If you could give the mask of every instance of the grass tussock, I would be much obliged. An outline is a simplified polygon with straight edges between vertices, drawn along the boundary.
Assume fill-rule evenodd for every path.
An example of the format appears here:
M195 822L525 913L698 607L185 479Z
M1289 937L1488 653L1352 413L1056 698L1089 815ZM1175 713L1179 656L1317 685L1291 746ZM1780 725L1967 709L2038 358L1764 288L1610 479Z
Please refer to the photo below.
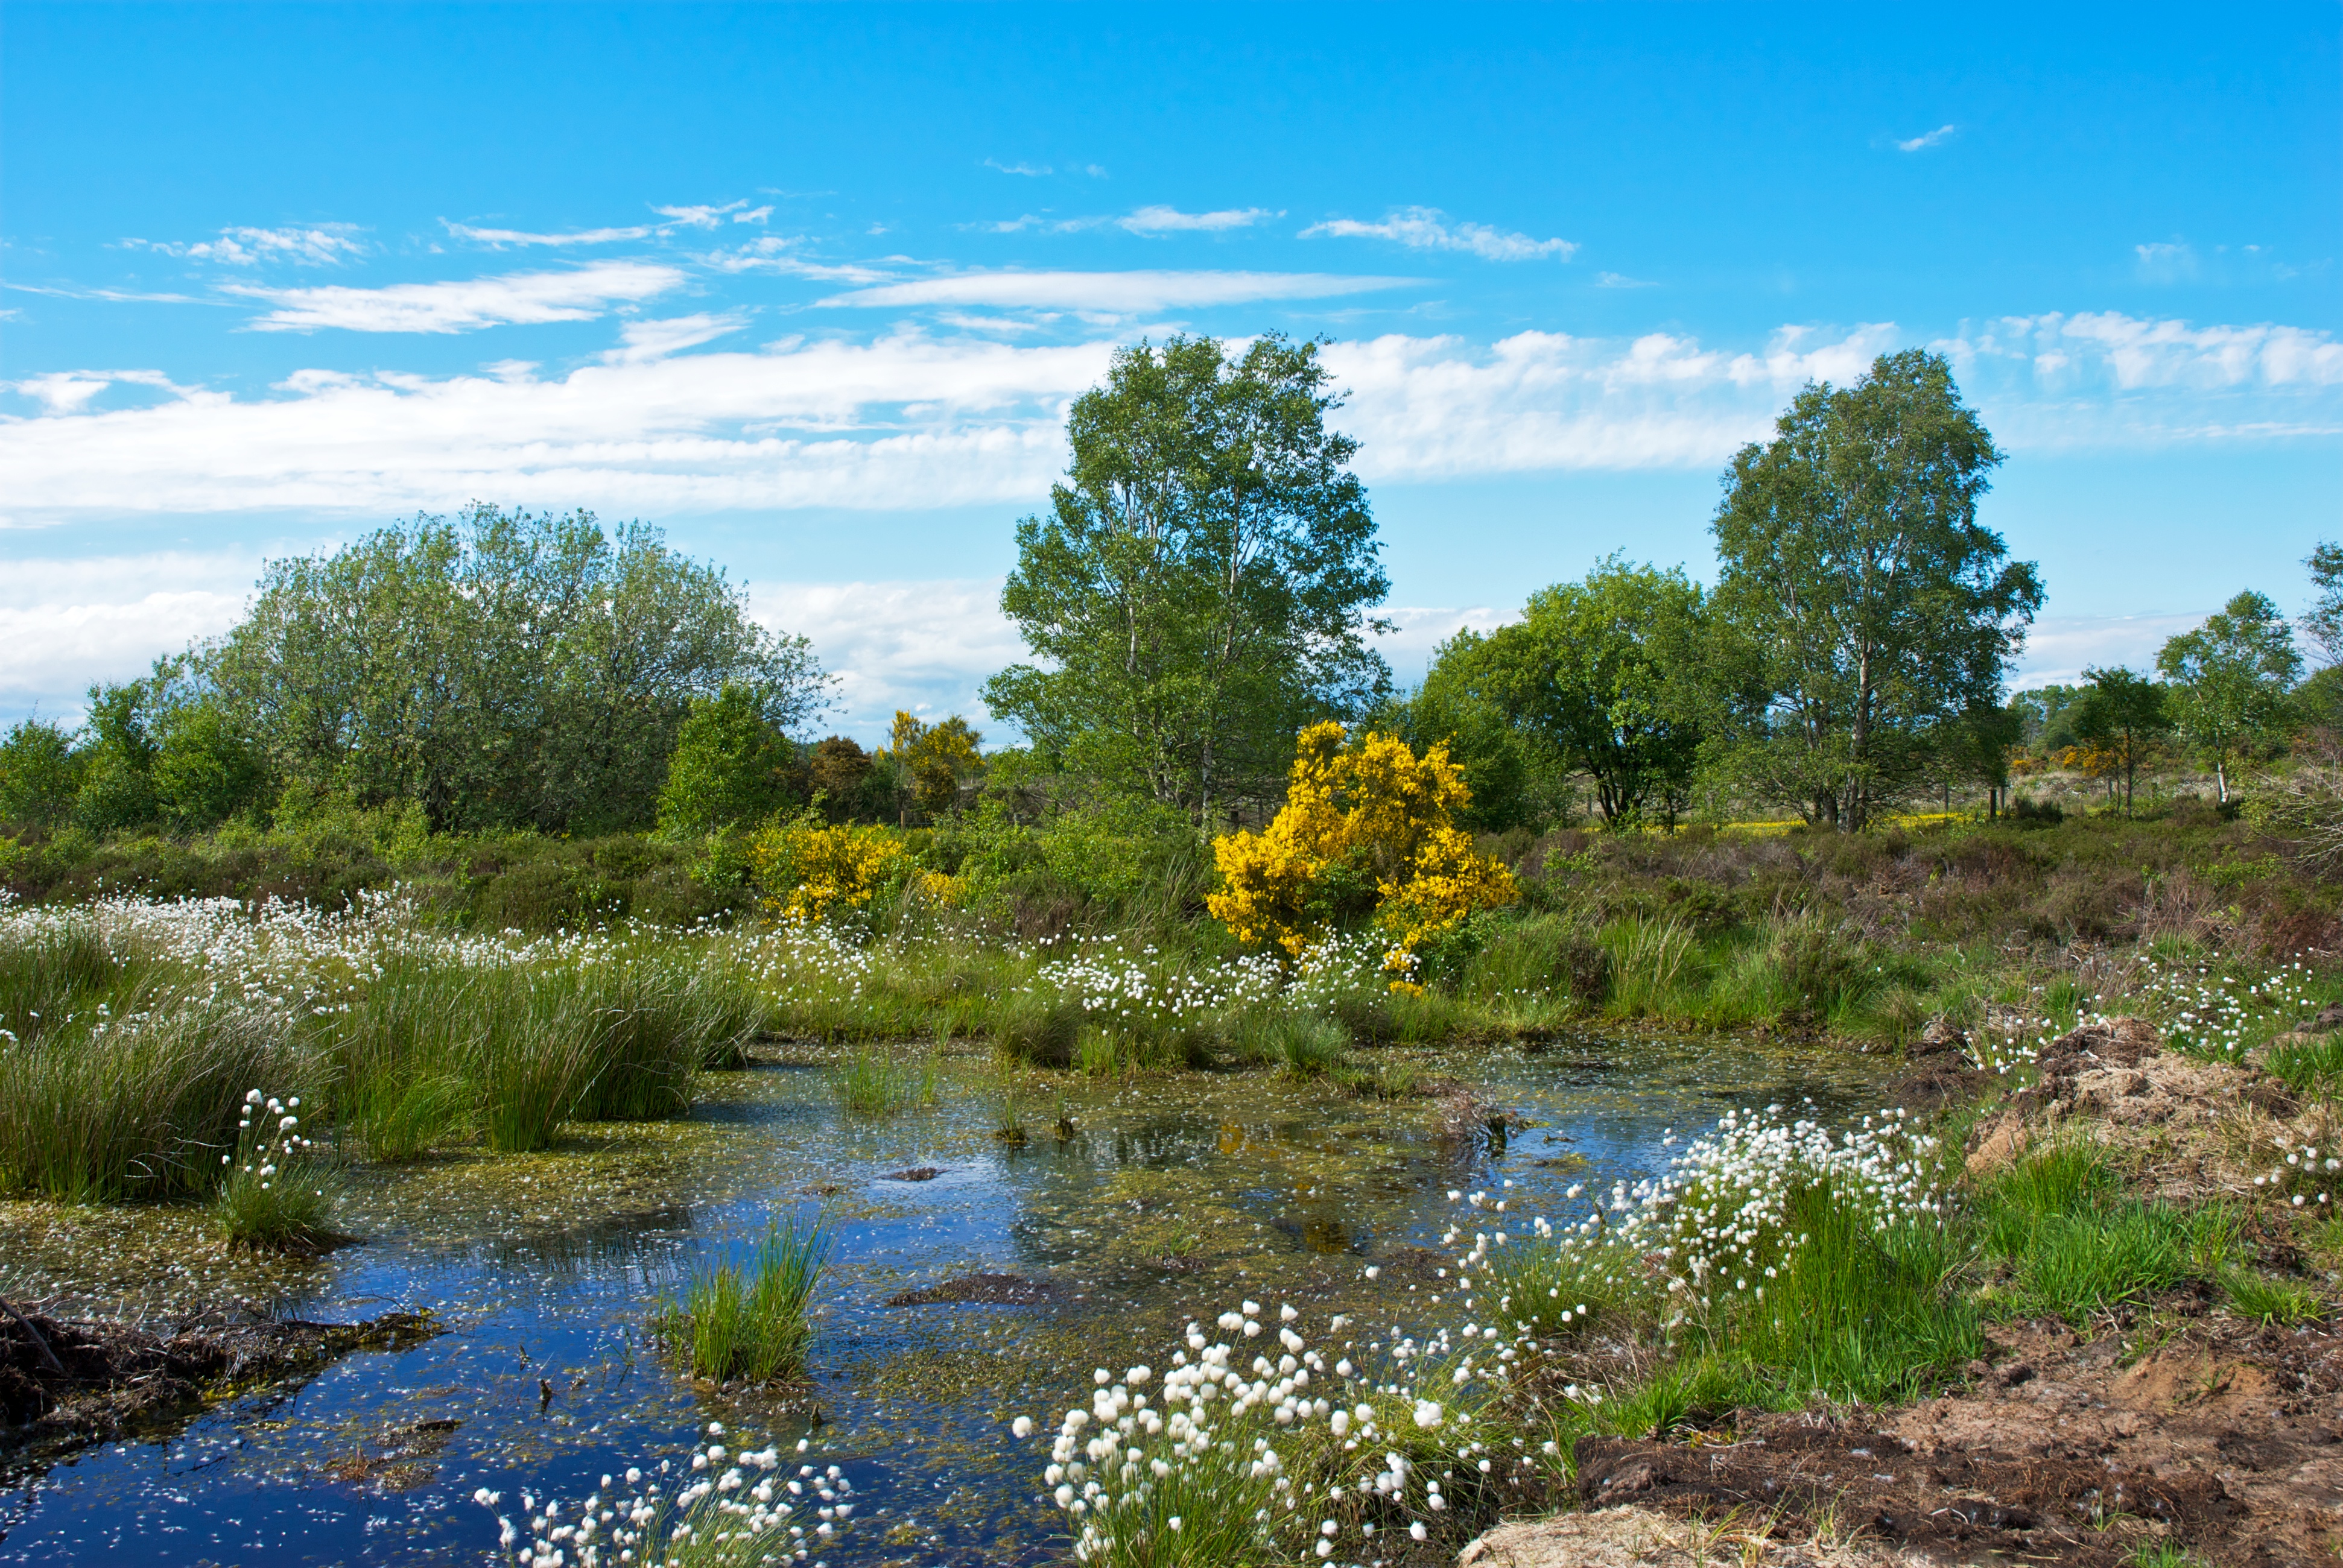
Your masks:
M211 1202L215 1224L227 1246L254 1250L295 1251L317 1250L333 1241L332 1218L341 1180L331 1161L300 1129L300 1097L281 1099L248 1090L240 1107L236 1149L224 1159L226 1171Z
M743 1260L725 1261L696 1271L681 1303L667 1309L654 1324L694 1376L714 1382L763 1383L797 1375L803 1371L810 1332L807 1311L827 1260L831 1233L824 1221L776 1221Z

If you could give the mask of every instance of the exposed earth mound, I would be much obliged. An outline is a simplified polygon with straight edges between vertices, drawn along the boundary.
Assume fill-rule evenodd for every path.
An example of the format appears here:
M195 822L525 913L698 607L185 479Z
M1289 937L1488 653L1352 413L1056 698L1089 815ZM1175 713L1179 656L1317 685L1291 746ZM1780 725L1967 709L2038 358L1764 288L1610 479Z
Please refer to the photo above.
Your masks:
M45 1444L106 1438L266 1382L309 1373L354 1351L401 1349L441 1332L429 1314L395 1313L354 1325L278 1321L196 1330L166 1338L120 1323L59 1320L37 1313L0 1312L0 1442Z

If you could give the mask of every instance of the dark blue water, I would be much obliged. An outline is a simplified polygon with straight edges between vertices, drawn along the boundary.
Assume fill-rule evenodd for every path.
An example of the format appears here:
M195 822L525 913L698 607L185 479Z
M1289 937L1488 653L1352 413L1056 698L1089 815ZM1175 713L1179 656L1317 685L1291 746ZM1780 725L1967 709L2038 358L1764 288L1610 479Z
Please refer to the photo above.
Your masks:
M307 1381L240 1398L166 1432L0 1473L0 1563L248 1564L480 1562L495 1545L496 1519L470 1500L476 1487L577 1499L606 1474L680 1454L712 1421L741 1449L775 1442L849 1473L863 1503L830 1563L1016 1563L1049 1560L1061 1546L1054 1513L1036 1502L1041 1451L1009 1436L1010 1417L1062 1411L1098 1366L1159 1363L1180 1324L1253 1296L1415 1326L1441 1319L1421 1271L1364 1280L1364 1266L1435 1242L1453 1212L1446 1192L1513 1181L1509 1212L1575 1219L1596 1192L1664 1166L1664 1135L1704 1130L1727 1108L1813 1100L1826 1117L1869 1109L1872 1061L1734 1043L1587 1040L1542 1051L1409 1053L1424 1074L1466 1080L1532 1124L1498 1141L1477 1126L1445 1136L1438 1101L1379 1102L1260 1075L1185 1075L1111 1084L1036 1078L1009 1086L1030 1141L1015 1148L995 1138L1005 1089L979 1058L948 1059L937 1103L870 1123L841 1114L816 1057L711 1078L705 1103L681 1122L590 1130L542 1156L459 1158L397 1170L359 1167L343 1221L367 1243L307 1264L266 1264L221 1254L190 1212L0 1205L0 1289L62 1309L142 1313L165 1326L230 1302L334 1322L429 1307L448 1332L417 1347L352 1355ZM766 1398L696 1388L645 1335L648 1319L699 1264L759 1234L773 1214L830 1215L837 1239L820 1290L811 1371L820 1421ZM1051 1288L1040 1305L886 1305L900 1292L975 1272L1013 1273ZM927 1165L944 1174L915 1183L888 1174ZM1061 1092L1074 1135L1053 1131Z

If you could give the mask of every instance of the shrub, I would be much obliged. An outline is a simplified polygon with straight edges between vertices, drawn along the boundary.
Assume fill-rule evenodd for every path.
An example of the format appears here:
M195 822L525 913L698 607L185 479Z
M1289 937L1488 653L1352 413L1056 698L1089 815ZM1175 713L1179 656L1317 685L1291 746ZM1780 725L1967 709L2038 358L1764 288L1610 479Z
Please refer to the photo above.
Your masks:
M1212 914L1244 943L1274 942L1297 959L1356 907L1373 909L1376 923L1396 948L1392 965L1403 980L1413 976L1412 950L1449 932L1475 910L1510 903L1518 896L1513 875L1502 862L1480 853L1454 819L1470 796L1444 746L1433 746L1420 758L1400 739L1371 732L1345 750L1342 727L1330 721L1300 735L1285 805L1265 830L1231 834L1213 844L1223 888L1205 900Z
M787 920L819 921L850 910L867 910L878 892L910 869L900 837L880 827L824 826L809 817L770 826L751 836L749 857L767 909Z

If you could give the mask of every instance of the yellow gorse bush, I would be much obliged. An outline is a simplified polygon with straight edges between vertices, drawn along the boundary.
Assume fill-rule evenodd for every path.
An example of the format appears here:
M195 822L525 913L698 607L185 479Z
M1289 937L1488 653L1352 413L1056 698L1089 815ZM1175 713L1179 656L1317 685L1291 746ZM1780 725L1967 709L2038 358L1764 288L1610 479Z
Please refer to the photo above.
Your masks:
M900 840L877 826L826 826L802 819L771 823L752 836L748 849L750 865L766 909L786 920L817 921L846 910L867 908L873 895L890 881L906 853Z
M1372 878L1376 900L1374 923L1395 941L1393 969L1409 968L1408 951L1457 926L1473 911L1510 902L1518 895L1513 878L1504 864L1477 852L1453 817L1470 801L1469 789L1443 744L1418 755L1399 738L1370 732L1346 749L1343 727L1330 721L1306 729L1299 739L1286 803L1264 831L1235 833L1215 841L1214 851L1223 887L1207 899L1209 910L1247 944L1273 941L1296 958L1325 936L1330 909L1330 882L1344 874Z

